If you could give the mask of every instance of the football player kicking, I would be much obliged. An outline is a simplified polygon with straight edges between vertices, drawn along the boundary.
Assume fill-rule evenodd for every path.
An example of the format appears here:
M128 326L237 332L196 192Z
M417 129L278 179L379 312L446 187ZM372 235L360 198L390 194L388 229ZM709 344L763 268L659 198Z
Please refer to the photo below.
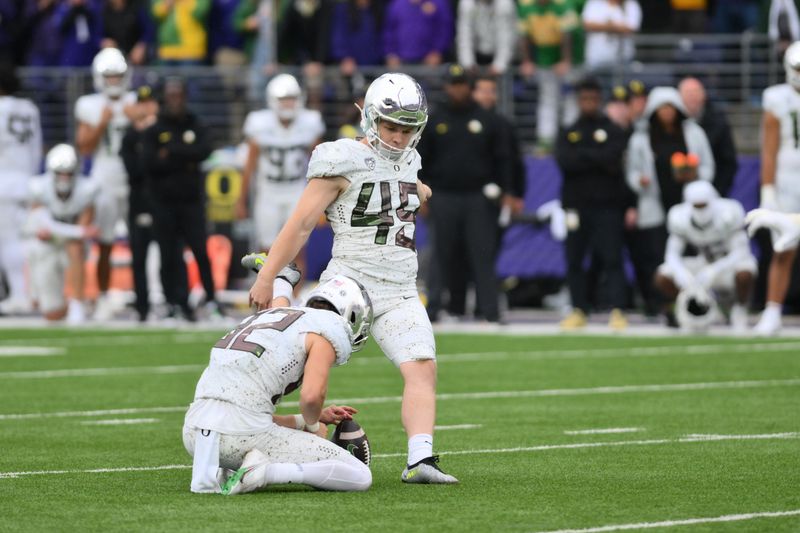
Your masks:
M360 350L367 341L372 312L369 296L360 284L344 276L335 276L311 292L304 307L277 307L251 315L218 341L211 350L210 362L197 384L194 401L187 411L183 431L184 446L193 458L191 492L209 492L229 495L255 491L272 484L299 483L326 490L363 491L370 487L372 480L370 469L346 450L325 439L328 424L336 424L358 412L350 406L324 406L330 368L347 362L352 352ZM301 276L288 266L276 282L275 304L287 305L293 288ZM300 415L275 415L275 407L283 396L300 387Z
M76 145L82 156L92 156L91 177L99 183L99 194L97 202L97 224L100 229L97 279L100 292L95 309L95 319L106 320L112 317L114 311L112 303L106 295L110 280L110 255L115 236L115 230L118 223L127 221L129 185L126 170L119 152L125 132L130 124L128 113L136 101L136 94L128 90L131 74L124 57L120 51L114 48L107 48L100 51L95 57L92 64L93 83L96 93L82 96L76 101L75 116L78 124L77 128Z
M457 483L456 478L441 471L432 450L436 402L436 375L435 344L431 323L419 298L416 285L418 263L414 240L416 210L431 196L431 190L417 179L421 158L415 149L428 119L426 98L419 84L405 74L388 73L373 81L365 96L361 125L366 137L360 140L344 139L320 144L312 154L307 174L309 181L297 206L280 232L250 292L251 303L262 309L270 307L275 275L298 254L324 212L334 231L332 258L320 280L325 282L337 274L357 278L366 286L375 307L375 318L370 333L385 354L399 370L404 381L401 418L409 440L407 464L400 478L406 483Z
M75 149L71 145L59 144L50 150L46 157L46 173L31 180L29 197L31 208L22 231L23 235L33 240L29 248L29 267L32 297L37 303L40 311L47 320L60 320L66 317L69 323L79 323L86 320L82 302L84 282L85 239L95 238L98 234L97 228L92 225L97 188L95 182L78 176L78 158ZM66 303L64 292L65 271L70 273L71 299Z
M669 302L674 302L682 290L699 296L699 300L713 298L712 291L734 291L734 303L730 311L730 321L733 331L742 332L747 329L747 304L757 269L757 263L750 251L748 238L744 230L744 211L740 204L734 200L720 198L711 184L705 181L694 181L685 186L683 194L684 202L669 209L667 226L669 234L665 254L665 262L658 269L655 279L656 285ZM683 257L688 244L698 250L698 256Z

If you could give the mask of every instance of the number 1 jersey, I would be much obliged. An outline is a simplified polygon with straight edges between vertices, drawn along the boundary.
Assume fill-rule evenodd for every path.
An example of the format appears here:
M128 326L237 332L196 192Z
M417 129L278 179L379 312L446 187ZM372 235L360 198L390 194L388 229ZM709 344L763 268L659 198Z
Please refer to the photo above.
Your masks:
M780 188L788 188L795 191L800 190L800 180L797 175L800 170L800 115L800 93L788 84L784 83L767 88L763 94L763 109L776 117L780 123L780 148L777 156L776 183Z
M417 191L417 174L421 166L421 158L415 150L410 156L398 161L390 161L379 156L372 148L352 139L342 139L318 145L311 156L307 175L308 179L342 176L349 181L349 185L325 211L334 233L332 258L328 271L357 277L369 290L374 286L395 288L415 286L418 266L415 244L415 222L420 203Z

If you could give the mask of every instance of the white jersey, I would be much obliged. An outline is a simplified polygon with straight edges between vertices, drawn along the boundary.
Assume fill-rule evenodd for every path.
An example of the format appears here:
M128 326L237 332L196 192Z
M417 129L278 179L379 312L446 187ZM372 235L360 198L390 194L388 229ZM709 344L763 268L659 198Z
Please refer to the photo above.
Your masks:
M763 94L763 109L776 117L780 124L780 145L777 157L776 176L776 182L779 186L788 182L795 182L794 190L800 189L800 149L800 93L788 84L784 83L767 88Z
M108 189L118 196L124 196L128 191L128 181L126 169L119 153L124 135L130 124L128 117L124 114L124 108L136 102L136 95L132 92L127 92L117 99L112 99L102 93L98 93L81 96L77 101L75 107L75 116L78 121L94 127L100 123L104 109L110 105L112 109L112 117L105 130L93 155L92 169L90 175L98 180L103 187Z
M273 110L265 109L248 113L243 129L245 137L256 144L260 149L256 185L257 191L268 192L277 192L287 188L291 190L302 189L305 183L303 179L307 167L310 150L326 130L320 113L314 110L302 109L288 127L284 127Z
M28 191L28 179L39 173L42 153L42 136L39 110L30 100L11 96L0 96L0 189L5 200L23 201Z
M417 191L417 174L421 167L421 158L415 150L411 156L395 162L382 158L369 146L351 139L342 139L321 144L313 152L309 164L308 179L340 176L350 181L349 185L327 209L326 214L334 233L332 259L327 271L349 275L358 274L358 278L370 290L375 287L404 287L415 286L418 267L415 244L415 222L420 203Z
M679 204L670 209L668 216L668 231L671 236L675 236L697 248L700 256L704 258L706 262L711 263L727 255L737 246L741 246L741 242L748 243L747 239L742 240L744 233L744 225L745 213L739 201L728 199L716 199L713 204L714 216L710 225L704 228L700 228L692 222L690 214L692 207L689 203Z
M209 365L203 373L196 387L195 400L209 399L227 402L255 413L274 413L276 405L282 397L298 388L302 380L306 361L305 339L307 333L316 333L328 340L334 348L338 365L346 362L352 350L348 333L349 327L343 319L331 311L306 308L275 308L250 316L216 343L212 349Z
M79 216L88 207L93 206L98 194L98 187L95 181L82 176L77 178L71 194L65 200L57 194L55 187L55 177L49 173L31 179L29 189L29 202L41 204L49 211L54 220L69 224L75 224Z

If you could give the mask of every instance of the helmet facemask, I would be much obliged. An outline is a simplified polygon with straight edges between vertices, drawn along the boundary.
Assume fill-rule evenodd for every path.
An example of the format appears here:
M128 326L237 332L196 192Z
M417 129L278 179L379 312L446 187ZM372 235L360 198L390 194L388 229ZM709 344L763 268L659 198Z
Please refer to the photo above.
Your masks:
M368 142L383 158L392 161L398 161L411 154L418 144L428 119L428 108L425 93L414 79L404 74L389 73L380 77L371 84L366 94L362 114L361 127L365 134ZM380 138L379 125L382 120L403 127L416 128L405 148L394 147Z
M102 93L111 98L119 98L127 91L130 85L131 72L124 57L120 51L114 48L107 48L100 51L95 57L92 63L93 84L96 91Z
M70 196L75 184L78 167L78 160L77 153L73 147L67 144L59 144L54 147L48 152L45 162L46 170L53 175L55 190L59 197L66 198Z
M353 352L360 351L367 342L373 317L372 303L366 290L360 283L353 279L345 276L338 275L321 284L310 293L305 305L309 307L326 308L335 312L346 322ZM341 361L337 360L337 364L343 364L346 360Z
M783 64L785 70L787 83L792 86L795 90L800 91L800 41L797 41L788 47L784 55Z
M266 99L268 107L282 120L288 122L293 121L304 107L304 95L296 78L288 74L280 74L271 80L268 84L266 90Z

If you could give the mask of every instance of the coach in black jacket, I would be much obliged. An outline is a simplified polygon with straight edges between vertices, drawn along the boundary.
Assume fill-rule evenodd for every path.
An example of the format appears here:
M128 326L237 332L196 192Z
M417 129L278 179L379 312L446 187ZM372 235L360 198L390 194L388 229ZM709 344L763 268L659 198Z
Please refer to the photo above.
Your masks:
M472 98L470 81L462 66L453 65L448 68L445 86L447 101L432 111L418 150L422 159L421 179L430 185L434 192L429 207L434 229L435 244L433 251L444 286L449 289L451 295L458 295L463 284L465 270L470 270L476 286L477 306L487 321L499 321L498 292L494 266L498 242L498 204L503 194L508 194L511 188L510 154L507 133L495 113L482 109ZM460 301L449 311L455 314L463 314ZM484 188L490 184L496 184L489 187L493 200L484 195Z
M623 166L623 154L626 147L627 135L602 112L601 86L593 79L586 79L576 86L580 115L576 122L560 132L556 147L556 159L563 176L562 205L567 214L568 232L566 242L567 268L567 280L575 312L561 324L565 327L581 327L589 310L586 280L583 264L587 252L591 250L593 257L600 260L607 284L607 293L613 308L611 326L617 328L624 327L624 319L621 315L621 309L626 303L626 284L624 276L622 257L624 216L626 209L634 204L634 199L625 182Z
M180 78L170 78L165 82L163 92L163 104L156 123L145 131L143 139L143 156L150 180L154 219L154 228L161 252L162 267L165 295L173 313L179 308L187 319L194 320L194 315L188 304L188 289L178 270L186 268L176 251L180 250L185 242L190 248L195 256L211 313L218 313L210 264L206 247L207 234L206 225L203 180L200 164L211 152L205 128L194 114L186 108L186 86Z

